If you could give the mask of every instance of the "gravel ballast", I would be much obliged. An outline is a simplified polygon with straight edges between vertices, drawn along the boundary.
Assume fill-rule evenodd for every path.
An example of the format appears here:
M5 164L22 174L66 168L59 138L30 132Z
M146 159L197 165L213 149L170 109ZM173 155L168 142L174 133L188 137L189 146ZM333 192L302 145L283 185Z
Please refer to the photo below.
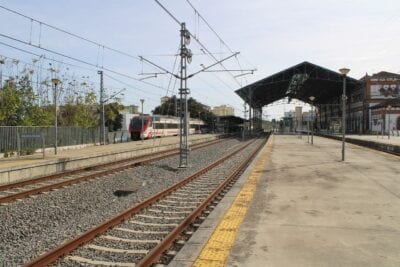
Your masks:
M38 195L33 198L25 199L0 207L0 263L7 265L19 265L32 259L44 252L70 239L130 207L202 168L236 148L241 142L234 139L230 139L221 143L192 151L189 160L191 167L186 169L178 169L179 157L175 156L147 165L134 168L127 171L114 174L44 194ZM114 194L118 190L123 189L132 184L139 185L134 193L119 197Z

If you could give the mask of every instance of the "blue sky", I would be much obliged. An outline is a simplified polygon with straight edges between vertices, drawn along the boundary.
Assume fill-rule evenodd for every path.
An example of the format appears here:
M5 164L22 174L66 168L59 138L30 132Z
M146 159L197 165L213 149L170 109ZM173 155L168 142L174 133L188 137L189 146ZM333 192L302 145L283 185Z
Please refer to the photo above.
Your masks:
M229 73L202 73L188 81L193 97L210 106L228 104L234 107L237 115L241 115L242 100L234 94L234 90L298 63L308 61L335 70L345 66L351 69L350 76L359 78L367 72L371 74L383 70L400 73L400 37L400 2L388 0L378 1L334 1L329 0L289 1L191 0L192 4L196 7L233 51L240 51L239 62L243 69L258 68L257 73L235 80ZM179 26L153 1L120 0L116 1L36 0L0 0L0 5L7 7L39 20L133 55L142 55L168 69L172 70L179 41ZM39 45L45 47L140 79L144 77L141 73L159 71L137 60L108 51L103 52L99 47L42 26L42 33L39 25L0 9L0 33ZM141 98L145 99L145 113L158 104L160 96L172 94L174 81L167 74L144 80L157 86L152 86L114 74L107 73L126 84L119 83L105 76L105 85L111 93L124 87L128 88L122 100L126 104L139 104ZM219 58L228 57L229 51L202 22L198 23L195 13L185 0L160 1L180 20L186 22L190 31L198 36L202 43ZM64 71L65 76L86 77L98 88L98 76L95 69L83 69L84 65L10 40L0 36L0 41L21 48L65 62L56 66ZM189 67L189 73L199 70L201 64L208 65L213 62L209 57L202 55L199 45L192 41L189 47L195 55ZM30 61L32 56L0 44L0 55ZM293 107L276 105L264 111L272 117L279 117L284 110L288 111ZM224 62L227 69L235 69L239 67L236 59ZM11 66L3 72L13 71ZM78 66L67 66L67 62Z

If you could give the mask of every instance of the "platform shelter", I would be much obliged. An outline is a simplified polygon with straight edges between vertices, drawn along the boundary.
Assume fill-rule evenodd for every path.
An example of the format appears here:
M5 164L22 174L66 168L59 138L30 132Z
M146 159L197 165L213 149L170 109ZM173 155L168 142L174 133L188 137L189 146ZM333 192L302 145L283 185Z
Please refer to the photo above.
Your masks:
M249 116L251 127L256 129L261 128L262 116L262 108L267 105L284 98L293 99L297 99L310 104L316 106L318 111L316 121L316 127L321 130L328 130L333 122L335 124L342 115L342 107L343 81L344 77L341 73L307 62L306 61L281 71L263 79L246 86L235 92L249 105ZM356 79L346 76L346 99L350 99L350 96L362 91L362 82ZM349 100L346 104L346 109L349 109Z

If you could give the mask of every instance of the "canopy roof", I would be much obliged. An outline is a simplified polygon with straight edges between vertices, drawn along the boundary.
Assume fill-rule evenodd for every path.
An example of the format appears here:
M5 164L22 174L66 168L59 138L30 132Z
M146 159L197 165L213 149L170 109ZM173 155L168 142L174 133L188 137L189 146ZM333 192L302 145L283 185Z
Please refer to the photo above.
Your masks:
M303 62L265 78L261 80L235 91L237 94L254 108L261 107L288 96L289 100L295 98L305 102L310 103L309 96L315 96L314 104L327 104L338 98L342 94L343 88L343 76L339 73L308 62ZM347 76L346 81L346 91L348 95L352 90L362 87L363 82Z

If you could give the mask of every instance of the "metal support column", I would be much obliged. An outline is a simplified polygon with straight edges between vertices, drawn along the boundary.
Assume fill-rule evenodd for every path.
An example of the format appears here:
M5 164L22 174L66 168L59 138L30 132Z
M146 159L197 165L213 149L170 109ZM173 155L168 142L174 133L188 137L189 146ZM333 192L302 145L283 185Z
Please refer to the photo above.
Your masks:
M54 152L57 156L58 142L58 102L57 104L58 96L58 92L57 87L61 82L60 80L56 78L52 78L52 83L54 86L54 93L53 95L54 99L53 99L55 110L55 118L54 122L55 130L54 151Z
M252 133L253 126L252 115L252 110L253 112L252 103L252 90L250 90L249 94L250 98L249 107L249 124L250 136Z
M180 95L180 108L179 112L180 124L179 123L180 129L180 155L179 168L186 168L188 165L188 155L189 151L188 142L188 113L187 96L189 92L187 85L187 58L188 52L186 46L188 38L188 33L186 29L185 23L182 23L180 32L181 42L180 57L181 55L180 83L180 87L179 91Z
M246 102L244 102L244 112L243 127L242 137L243 141L245 139L246 123L247 113L246 115L247 111L246 106Z
M344 68L339 71L343 74L343 85L342 104L342 147L342 161L345 161L345 143L346 125L346 76L349 71L349 69L346 69Z
M101 114L101 139L100 143L103 145L107 144L106 143L105 132L105 115L104 96L104 90L103 75L103 71L98 71L98 73L100 76L100 96Z

